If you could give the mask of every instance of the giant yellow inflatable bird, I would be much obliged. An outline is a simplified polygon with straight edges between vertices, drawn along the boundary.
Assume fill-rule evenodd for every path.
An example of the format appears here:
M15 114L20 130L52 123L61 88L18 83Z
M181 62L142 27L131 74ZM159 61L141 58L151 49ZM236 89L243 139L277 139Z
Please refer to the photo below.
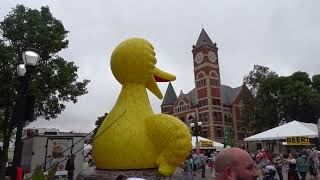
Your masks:
M97 169L112 169L116 170L135 169L158 168L159 173L165 176L171 175L179 164L186 158L191 150L191 136L187 126L181 121L175 117L164 114L154 114L149 101L146 89L148 89L159 98L162 99L162 94L157 85L156 81L160 82L171 81L175 80L175 76L160 70L155 65L157 61L155 55L153 46L146 40L139 38L132 38L121 43L116 47L111 56L111 68L115 77L122 85L122 89L116 103L111 111L101 125L96 134L93 144L93 156Z

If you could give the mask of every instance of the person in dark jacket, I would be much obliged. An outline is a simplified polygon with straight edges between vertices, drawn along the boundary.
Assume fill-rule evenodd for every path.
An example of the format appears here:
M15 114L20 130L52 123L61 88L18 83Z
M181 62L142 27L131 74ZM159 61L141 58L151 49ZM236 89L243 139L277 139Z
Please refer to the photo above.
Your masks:
M73 153L70 158L67 160L66 167L65 169L68 171L68 178L69 180L73 180L74 172L75 168L74 161L75 156Z

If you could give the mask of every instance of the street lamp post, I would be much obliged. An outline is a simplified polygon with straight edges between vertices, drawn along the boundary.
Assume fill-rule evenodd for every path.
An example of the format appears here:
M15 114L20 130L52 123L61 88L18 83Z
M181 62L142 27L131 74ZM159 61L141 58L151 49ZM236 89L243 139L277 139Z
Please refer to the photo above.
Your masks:
M22 143L22 133L25 122L33 117L33 112L27 112L31 109L34 112L34 108L29 106L34 106L34 98L27 95L27 91L29 86L29 82L31 78L31 73L34 68L37 64L39 60L39 55L35 52L31 50L26 50L28 51L23 52L22 57L24 64L18 65L17 70L18 77L20 82L20 86L17 97L15 107L15 112L14 117L17 128L16 133L15 147L13 159L12 174L11 179L16 180L17 176L18 169L21 165Z
M200 147L198 137L202 129L202 122L200 122L197 120L192 117L194 116L190 116L189 121L191 122L190 124L191 130L196 137L196 151L199 155L200 151Z

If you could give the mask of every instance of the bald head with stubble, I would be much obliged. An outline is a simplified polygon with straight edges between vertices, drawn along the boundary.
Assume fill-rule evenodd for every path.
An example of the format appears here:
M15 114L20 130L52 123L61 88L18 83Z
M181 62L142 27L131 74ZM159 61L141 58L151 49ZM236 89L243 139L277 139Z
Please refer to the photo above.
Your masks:
M219 152L216 158L215 165L216 175L216 179L219 180L253 180L257 179L258 175L258 173L255 167L255 164L253 160L249 154L244 150L239 148L226 148Z

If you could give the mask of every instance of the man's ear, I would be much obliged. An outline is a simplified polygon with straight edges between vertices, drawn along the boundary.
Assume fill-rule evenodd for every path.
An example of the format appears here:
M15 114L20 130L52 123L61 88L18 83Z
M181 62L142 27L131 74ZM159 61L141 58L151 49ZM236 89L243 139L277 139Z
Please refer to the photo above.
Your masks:
M225 180L232 180L233 176L232 168L229 166L225 166L225 168L223 170L225 177L223 177L227 179Z

